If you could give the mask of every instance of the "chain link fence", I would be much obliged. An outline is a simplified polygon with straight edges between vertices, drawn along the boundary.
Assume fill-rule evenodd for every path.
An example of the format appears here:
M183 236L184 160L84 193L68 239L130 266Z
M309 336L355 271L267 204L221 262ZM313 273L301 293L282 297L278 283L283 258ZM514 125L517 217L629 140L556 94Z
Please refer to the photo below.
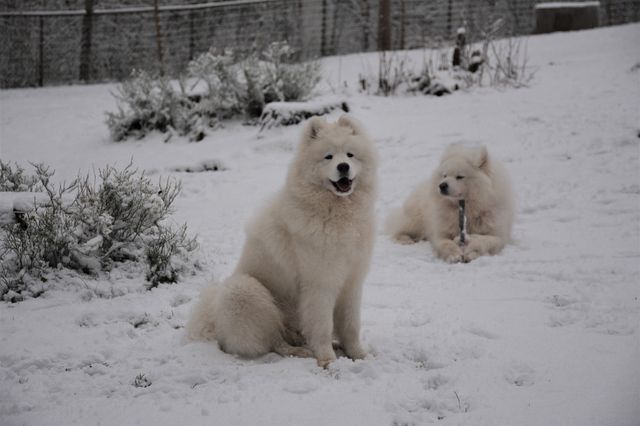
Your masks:
M502 20L505 35L530 34L534 27L534 0L237 0L177 5L158 4L158 0L142 1L136 6L100 8L99 0L76 0L85 9L41 11L25 7L29 2L0 5L0 88L91 82L118 81L128 77L134 68L178 77L191 59L211 48L231 48L243 50L259 50L273 41L285 40L298 51L299 60L330 55L390 49L406 49L452 45L457 27L465 26L471 37L498 19ZM612 25L640 21L640 0L600 0L599 25Z

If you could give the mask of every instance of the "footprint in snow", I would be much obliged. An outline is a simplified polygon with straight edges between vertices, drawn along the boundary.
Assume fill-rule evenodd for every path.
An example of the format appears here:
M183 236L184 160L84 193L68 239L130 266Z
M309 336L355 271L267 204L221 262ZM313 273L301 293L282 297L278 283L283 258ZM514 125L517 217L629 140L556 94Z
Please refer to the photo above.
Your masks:
M577 307L578 300L569 296L557 295L551 295L543 300L553 309L560 312L555 314L550 315L547 325L550 327L561 327L571 325L575 323L579 320L579 313Z
M498 338L498 335L494 333L479 327L475 326L471 326L466 328L466 331L471 334L482 338L490 340L494 340Z
M515 364L505 372L504 377L507 382L515 386L520 387L526 387L531 386L535 384L535 371L527 365L523 364Z
M407 315L405 313L398 315L398 317L394 323L395 326L408 327L420 327L429 323L432 321L432 318L426 313L422 311L414 311Z
M301 379L285 384L282 389L286 392L294 394L306 394L314 392L318 389L318 384L312 380L306 379Z
M95 327L98 325L94 314L89 312L83 314L76 320L76 324L81 327L86 328L90 328Z
M552 305L552 307L559 308L565 308L576 303L577 300L569 296L557 295L553 295L546 298L545 302Z
M579 320L578 315L574 312L562 312L564 313L551 315L546 323L550 327L554 328L557 327L561 327L568 326L574 324Z
M529 215L537 213L543 211L548 211L556 208L557 207L557 203L545 203L543 204L534 205L530 206L527 206L522 209L522 214Z
M444 375L440 374L436 374L428 377L424 381L424 385L425 389L430 390L437 390L442 387L450 383L450 378Z

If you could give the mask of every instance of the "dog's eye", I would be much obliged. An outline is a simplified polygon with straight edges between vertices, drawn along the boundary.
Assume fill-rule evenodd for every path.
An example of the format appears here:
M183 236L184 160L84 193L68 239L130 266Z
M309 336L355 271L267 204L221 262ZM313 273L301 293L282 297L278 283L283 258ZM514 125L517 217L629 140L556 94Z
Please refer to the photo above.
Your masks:
M330 154L329 154L324 157L326 160L330 160L334 157Z
M464 179L464 176L459 175L457 176L456 177L457 180L461 180Z
M351 158L354 157L354 154L353 154L349 152L348 154L347 152L347 157Z

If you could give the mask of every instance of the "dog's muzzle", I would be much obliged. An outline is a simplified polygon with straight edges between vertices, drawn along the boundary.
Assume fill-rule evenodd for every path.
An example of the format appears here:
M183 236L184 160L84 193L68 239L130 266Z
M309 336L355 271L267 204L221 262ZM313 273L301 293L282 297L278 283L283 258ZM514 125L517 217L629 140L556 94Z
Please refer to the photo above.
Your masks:
M351 190L353 181L347 177L342 177L337 181L331 181L331 182L338 193L347 193Z

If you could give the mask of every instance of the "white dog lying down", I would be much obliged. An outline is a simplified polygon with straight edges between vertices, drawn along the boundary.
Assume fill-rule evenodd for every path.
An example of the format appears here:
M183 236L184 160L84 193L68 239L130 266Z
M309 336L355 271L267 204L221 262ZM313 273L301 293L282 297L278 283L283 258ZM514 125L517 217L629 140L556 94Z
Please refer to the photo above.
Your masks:
M458 144L452 144L446 149L441 159L439 166L430 179L416 188L405 202L403 208L393 211L387 222L387 230L398 242L406 244L424 240L430 241L433 249L438 257L448 262L467 262L483 255L499 253L510 240L514 214L514 201L507 174L503 166L489 155L486 147L469 148ZM458 200L465 200L467 241L461 248L459 243Z
M256 357L273 350L284 356L314 356L321 367L337 359L332 344L334 333L348 357L360 359L366 356L359 339L362 283L368 271L374 240L374 205L376 185L377 154L374 147L357 122L343 115L337 123L329 124L318 117L311 119L305 130L283 188L257 215L247 228L247 236L241 257L234 273L218 287L213 286L204 290L186 328L189 339L217 340L223 351L247 357Z

